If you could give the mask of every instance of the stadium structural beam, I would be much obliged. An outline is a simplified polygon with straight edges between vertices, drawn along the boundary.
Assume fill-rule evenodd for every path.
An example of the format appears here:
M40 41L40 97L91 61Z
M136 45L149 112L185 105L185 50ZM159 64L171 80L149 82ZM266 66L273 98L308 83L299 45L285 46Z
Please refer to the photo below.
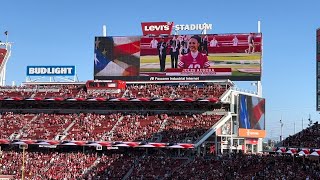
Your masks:
M284 125L282 121L282 117L281 116L280 123L280 129L281 127L280 132L280 142L284 141L283 140L283 125Z
M31 75L26 77L26 82L79 82L77 75L76 73L72 78L70 78L63 76L41 76L37 78L32 79Z
M103 25L102 30L103 28L102 35L104 37L108 36L107 35L107 32L106 25Z
M262 85L261 80L259 81L257 81L257 93L259 97L262 97ZM258 33L261 33L261 22L259 19L257 24L258 28L257 26L258 29ZM261 58L261 69L262 67L262 63L263 65L262 60L263 55ZM260 78L262 75L261 73ZM260 52L263 53L263 51Z
M232 153L233 149L233 134L234 134L233 130L234 122L233 124L233 119L232 116L230 120L231 122L231 128L230 126L231 131L230 144L229 148L229 152Z
M4 46L7 52L6 53L3 60L2 64L0 64L0 86L4 86L6 82L5 83L6 79L6 66L9 59L11 55L11 47L12 43L11 42L8 42L4 43L0 43L0 46Z
M0 86L4 86L5 84L5 73L6 75L5 71L6 67L4 64L3 67L0 73Z

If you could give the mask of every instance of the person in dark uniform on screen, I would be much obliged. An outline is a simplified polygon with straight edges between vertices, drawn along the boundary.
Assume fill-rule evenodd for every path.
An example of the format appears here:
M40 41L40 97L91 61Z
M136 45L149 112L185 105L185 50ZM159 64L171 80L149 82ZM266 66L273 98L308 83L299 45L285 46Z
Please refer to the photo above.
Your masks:
M181 49L181 55L184 55L190 52L190 50L189 50L187 42L185 42Z
M157 46L159 58L160 64L160 72L164 72L165 68L166 58L167 45L164 41L164 38L161 38L161 39Z
M186 35L182 36L181 41L181 48L182 46L181 51L181 55L185 55L185 54L189 53L188 41L187 40L186 36L184 36Z
M202 47L202 53L205 53L208 57L208 37L206 34L202 39L202 43L201 41Z
M170 47L171 63L171 68L177 68L178 59L180 47L180 41L176 38L178 37L174 36L173 39L171 39L169 43L170 43Z

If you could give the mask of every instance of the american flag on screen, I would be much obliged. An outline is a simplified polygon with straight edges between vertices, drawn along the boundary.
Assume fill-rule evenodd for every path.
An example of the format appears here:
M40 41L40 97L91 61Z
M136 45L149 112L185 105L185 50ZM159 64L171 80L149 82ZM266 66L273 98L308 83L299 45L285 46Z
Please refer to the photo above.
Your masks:
M247 100L247 96L245 96L241 95L240 97L239 95L240 104L239 102L240 107L239 118L240 123L240 127L243 128L250 129L251 127L251 126L248 114Z
M140 37L136 36L130 37L96 37L95 40L94 68L95 76L139 76L140 60Z
M259 129L264 130L265 128L265 99L252 97L252 109L251 122L253 126L252 128L255 129Z
M242 95L240 95L239 98L240 104L239 102L240 107L239 114L240 128L253 129L264 130L265 128L265 99L261 98L254 97Z

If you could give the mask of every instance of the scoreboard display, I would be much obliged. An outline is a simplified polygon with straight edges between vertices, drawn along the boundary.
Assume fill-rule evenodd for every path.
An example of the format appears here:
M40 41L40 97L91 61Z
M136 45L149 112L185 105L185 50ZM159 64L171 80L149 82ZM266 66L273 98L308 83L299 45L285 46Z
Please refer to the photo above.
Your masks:
M143 36L121 36L95 37L94 60L94 79L99 80L112 80L137 81L190 81L221 79L229 79L235 81L257 81L261 80L262 33L233 33L231 34L202 34Z

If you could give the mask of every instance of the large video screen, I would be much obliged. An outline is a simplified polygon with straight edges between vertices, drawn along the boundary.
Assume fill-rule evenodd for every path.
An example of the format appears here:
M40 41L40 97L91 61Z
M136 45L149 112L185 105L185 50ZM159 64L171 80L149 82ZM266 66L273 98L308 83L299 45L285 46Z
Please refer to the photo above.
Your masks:
M239 127L241 128L250 129L265 130L265 99L256 97L243 95L239 95Z
M239 114L238 112L239 120L239 136L246 137L253 137L262 138L266 136L265 127L265 99L256 97L243 95L239 95Z
M111 79L134 80L163 80L167 81L182 80L200 80L223 79L240 80L251 81L260 80L261 72L262 35L259 33L248 33L244 34L222 34L190 35L149 36L121 37L96 37L95 42L95 63L94 67L95 73L95 79Z

